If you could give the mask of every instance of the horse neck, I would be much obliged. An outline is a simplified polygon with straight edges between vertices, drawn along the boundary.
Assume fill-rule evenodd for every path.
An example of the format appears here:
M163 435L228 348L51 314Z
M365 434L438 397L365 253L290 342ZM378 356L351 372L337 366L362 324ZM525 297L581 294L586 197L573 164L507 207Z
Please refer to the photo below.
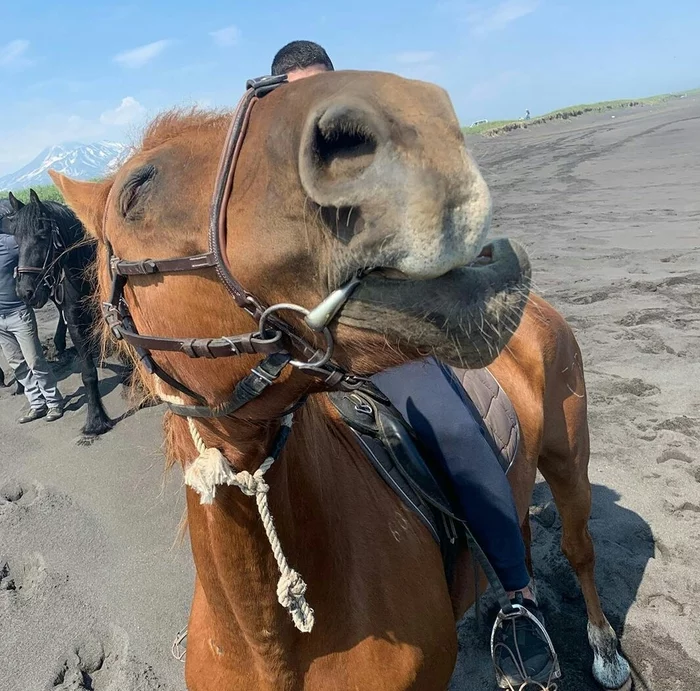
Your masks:
M253 498L244 495L237 487L218 486L213 506L200 505L198 495L188 488L188 521L193 554L199 582L204 590L209 609L207 634L217 638L223 648L248 649L252 663L259 668L263 677L272 669L285 670L284 657L296 635L288 613L278 602L276 594L279 571ZM352 462L353 449L342 426L331 420L320 397L312 397L296 418L285 451L264 477L270 488L268 497L280 542L291 567L299 570L318 599L324 598L321 582L329 582L331 572L336 568L329 550L312 550L312 545L333 543L328 512L333 512L333 487L342 482L344 464ZM225 449L227 458L236 465L236 460L251 469L260 465L274 435L274 429L239 426L224 438L223 434L216 445L210 437L208 443ZM338 472L328 473L324 466L331 460Z

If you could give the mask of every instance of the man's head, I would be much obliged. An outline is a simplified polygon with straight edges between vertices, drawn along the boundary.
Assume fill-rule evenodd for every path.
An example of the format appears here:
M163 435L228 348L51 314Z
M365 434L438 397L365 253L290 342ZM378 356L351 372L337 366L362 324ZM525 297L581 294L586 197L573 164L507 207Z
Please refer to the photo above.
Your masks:
M287 73L289 82L321 72L333 71L334 67L326 51L319 45L310 41L298 40L289 43L278 51L273 60L271 70L271 75L275 76Z

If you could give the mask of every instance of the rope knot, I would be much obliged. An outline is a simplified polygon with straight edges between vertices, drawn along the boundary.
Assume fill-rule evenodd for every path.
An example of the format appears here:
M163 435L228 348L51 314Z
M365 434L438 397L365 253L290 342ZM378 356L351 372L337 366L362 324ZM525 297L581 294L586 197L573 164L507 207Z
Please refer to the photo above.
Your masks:
M300 574L291 568L287 567L282 574L278 582L277 593L279 603L289 612L296 627L303 632L310 632L313 628L315 621L314 611L307 603L305 597L307 586Z
M277 594L279 603L286 608L299 608L301 602L304 598L307 586L299 573L292 569L281 577L278 583Z
M199 455L189 466L185 473L185 483L200 494L200 504L213 504L217 486L225 485L238 487L247 496L255 497L259 514L280 573L277 589L278 602L288 610L297 629L305 633L312 632L315 620L314 612L305 600L306 584L299 574L290 568L282 549L268 504L269 485L265 482L264 475L272 467L291 428L291 414L283 422L283 429L287 429L278 442L276 451L265 459L258 470L252 474L247 471L235 472L222 452L218 449L206 446L192 418L187 419L192 438ZM169 397L173 400L181 401L176 397Z
M258 470L254 475L246 471L240 471L234 477L234 481L228 484L235 484L246 496L255 496L261 494L266 494L269 490L269 486L265 481L262 473Z

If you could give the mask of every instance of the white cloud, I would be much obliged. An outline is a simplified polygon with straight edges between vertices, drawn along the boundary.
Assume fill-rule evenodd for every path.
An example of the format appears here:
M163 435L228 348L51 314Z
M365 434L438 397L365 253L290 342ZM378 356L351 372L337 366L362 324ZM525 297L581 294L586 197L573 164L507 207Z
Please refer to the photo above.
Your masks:
M469 10L466 18L472 34L477 35L483 35L500 30L517 20L534 12L541 5L541 0L505 0L496 5L486 8L473 5Z
M100 116L100 123L107 125L123 126L133 123L145 114L146 110L136 99L131 96L126 96L116 108L104 111Z
M429 62L435 58L436 53L431 51L407 51L399 53L395 57L396 61L402 64L420 64Z
M30 45L29 41L21 39L17 39L9 42L0 48L0 67L7 68L12 68L23 67L32 63L26 56L28 50Z
M171 44L171 40L160 40L158 41L144 45L134 49L120 53L113 58L113 61L126 67L134 69L141 67L151 61L161 53Z
M217 45L224 47L228 47L237 45L241 37L241 33L237 26L233 25L226 27L219 30L210 32L210 34Z

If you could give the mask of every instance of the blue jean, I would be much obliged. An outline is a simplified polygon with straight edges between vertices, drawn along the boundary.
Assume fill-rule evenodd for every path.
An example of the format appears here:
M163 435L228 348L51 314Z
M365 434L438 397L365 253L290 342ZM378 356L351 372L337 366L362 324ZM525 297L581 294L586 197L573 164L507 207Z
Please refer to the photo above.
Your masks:
M32 409L39 410L45 407L60 407L63 402L54 373L46 359L39 339L37 325L34 311L28 307L23 307L8 314L0 314L0 347L13 370L16 380L23 385L25 394Z
M453 482L463 517L469 526L475 538L488 557L506 591L520 590L529 583L530 577L525 564L525 549L517 513L510 485L494 453L469 409L465 392L447 368L432 357L378 373L371 379L411 425L432 462L438 463Z

